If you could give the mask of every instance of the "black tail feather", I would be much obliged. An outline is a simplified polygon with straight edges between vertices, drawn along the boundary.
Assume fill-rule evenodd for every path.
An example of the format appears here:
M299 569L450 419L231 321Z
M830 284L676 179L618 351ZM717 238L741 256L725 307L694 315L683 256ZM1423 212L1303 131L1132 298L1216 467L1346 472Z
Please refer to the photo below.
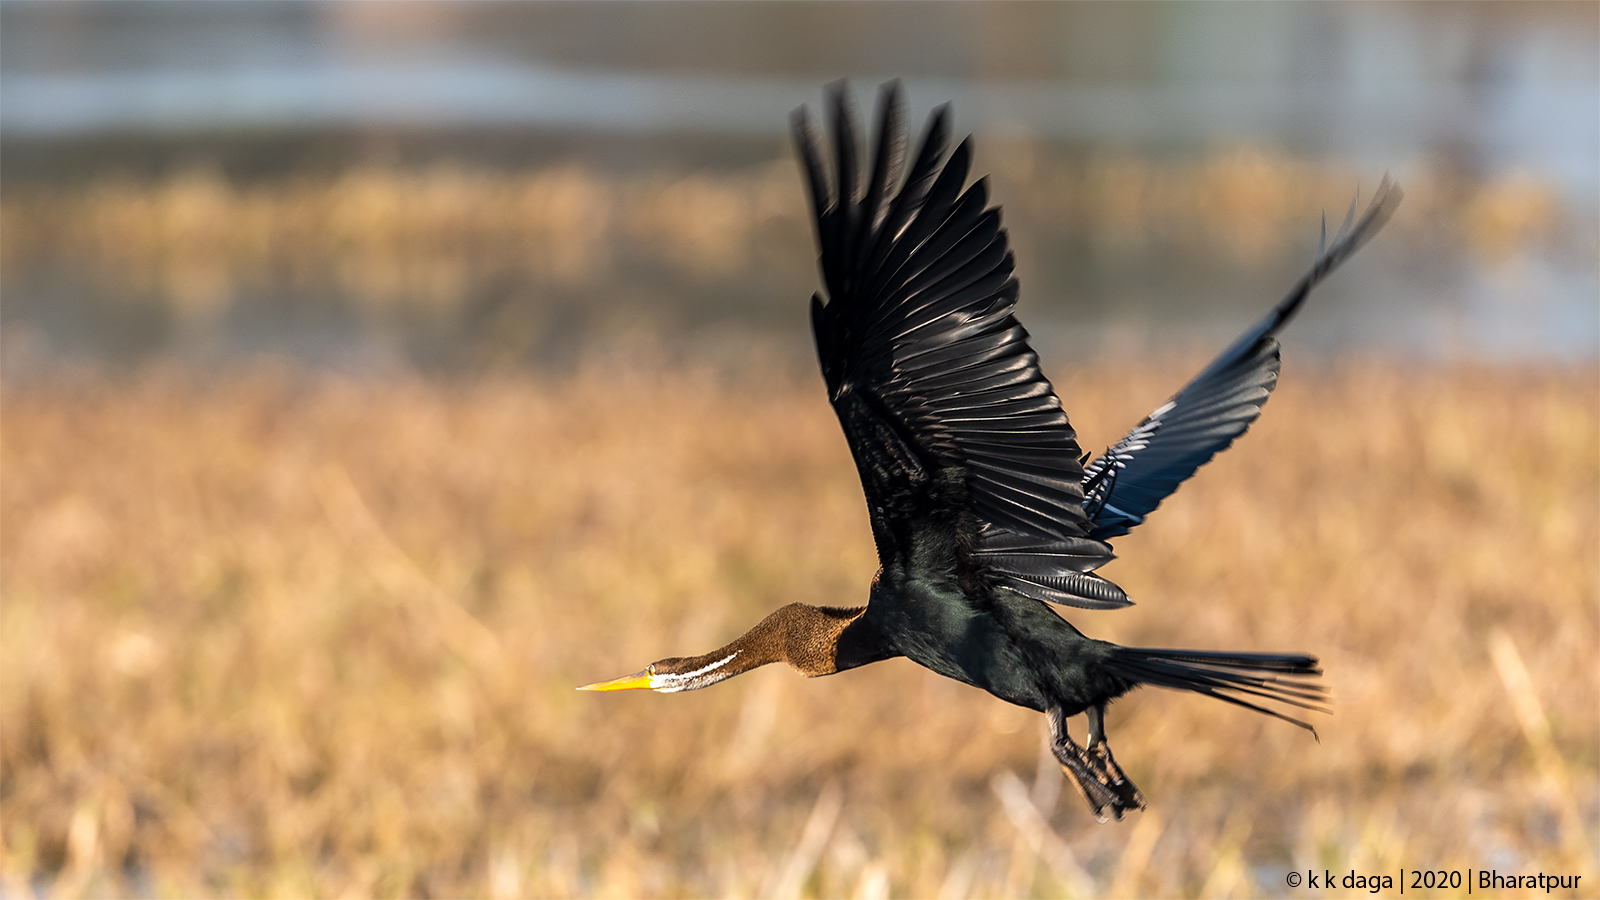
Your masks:
M1315 728L1304 721L1244 698L1253 697L1316 712L1328 712L1329 692L1324 686L1291 679L1318 677L1323 673L1315 656L1300 654L1263 654L1144 648L1119 648L1110 663L1113 671L1130 681L1173 689L1192 691L1286 721L1316 734Z

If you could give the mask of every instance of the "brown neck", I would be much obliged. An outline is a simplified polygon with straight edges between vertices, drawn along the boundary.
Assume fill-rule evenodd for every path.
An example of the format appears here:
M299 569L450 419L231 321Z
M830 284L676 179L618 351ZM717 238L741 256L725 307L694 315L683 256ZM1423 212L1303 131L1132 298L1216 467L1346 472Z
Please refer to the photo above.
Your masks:
M689 677L680 690L704 687L769 663L786 662L805 675L813 677L830 674L893 655L887 652L879 652L860 621L865 607L850 609L822 608L796 603L781 607L737 639L716 651L698 657L663 660L654 666L658 672L682 674Z

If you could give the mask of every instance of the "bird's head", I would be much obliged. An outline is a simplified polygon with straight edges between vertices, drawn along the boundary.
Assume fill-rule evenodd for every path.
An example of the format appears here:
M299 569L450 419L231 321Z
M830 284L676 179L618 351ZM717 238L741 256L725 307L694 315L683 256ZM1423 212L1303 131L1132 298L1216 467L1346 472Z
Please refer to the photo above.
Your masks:
M663 659L652 664L642 671L608 681L582 686L578 690L605 691L648 689L663 692L677 692L707 687L744 670L730 665L740 654L741 650L733 650L718 658L717 654L699 657Z

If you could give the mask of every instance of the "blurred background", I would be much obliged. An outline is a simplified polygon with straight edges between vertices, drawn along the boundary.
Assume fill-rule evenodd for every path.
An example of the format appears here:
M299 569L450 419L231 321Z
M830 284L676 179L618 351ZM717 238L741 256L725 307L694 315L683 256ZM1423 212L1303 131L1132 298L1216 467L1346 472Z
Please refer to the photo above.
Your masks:
M391 363L433 369L549 361L586 343L637 332L704 351L757 339L803 353L815 258L786 129L790 110L820 100L824 83L848 75L868 113L880 81L905 78L914 124L935 104L952 101L958 133L972 132L1017 246L1028 326L1047 344L1148 348L1220 342L1286 286L1313 253L1323 210L1336 220L1387 171L1408 188L1407 214L1297 327L1297 340L1325 354L1375 351L1403 358L1592 359L1600 349L1596 264L1600 145L1593 11L1587 4L865 4L157 3L5 3L0 68L5 362L11 370L63 356L122 362L161 356L216 362L263 354L340 369Z
M0 892L7 895L762 896L1276 896L1289 870L1495 869L1594 878L1600 789L1600 553L1600 12L1593 3L924 3L0 2ZM773 669L682 697L577 695L570 688L722 644L781 603L859 604L875 564L854 470L815 373L805 303L819 279L787 118L844 76L869 116L880 82L903 78L912 124L946 101L1004 211L1023 286L1020 312L1087 449L1110 444L1284 292L1314 256L1321 227L1393 174L1407 198L1383 233L1323 287L1285 336L1285 382L1253 432L1125 540L1108 572L1141 604L1123 613L1073 615L1087 633L1124 643L1318 652L1339 705L1315 744L1296 729L1198 699L1141 691L1111 713L1120 760L1153 804L1130 822L1097 826L1041 749L1038 717L899 661L812 683Z

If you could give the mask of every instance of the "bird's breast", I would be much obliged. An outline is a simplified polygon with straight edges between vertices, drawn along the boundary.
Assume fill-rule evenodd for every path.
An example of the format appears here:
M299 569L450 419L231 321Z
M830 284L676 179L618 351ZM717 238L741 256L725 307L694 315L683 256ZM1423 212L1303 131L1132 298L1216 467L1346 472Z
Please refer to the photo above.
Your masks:
M983 689L1011 703L1043 711L1047 705L1046 693L1025 648L1005 629L1001 620L971 603L953 581L941 582L910 578L893 589L876 591L868 610L898 653L937 673Z

